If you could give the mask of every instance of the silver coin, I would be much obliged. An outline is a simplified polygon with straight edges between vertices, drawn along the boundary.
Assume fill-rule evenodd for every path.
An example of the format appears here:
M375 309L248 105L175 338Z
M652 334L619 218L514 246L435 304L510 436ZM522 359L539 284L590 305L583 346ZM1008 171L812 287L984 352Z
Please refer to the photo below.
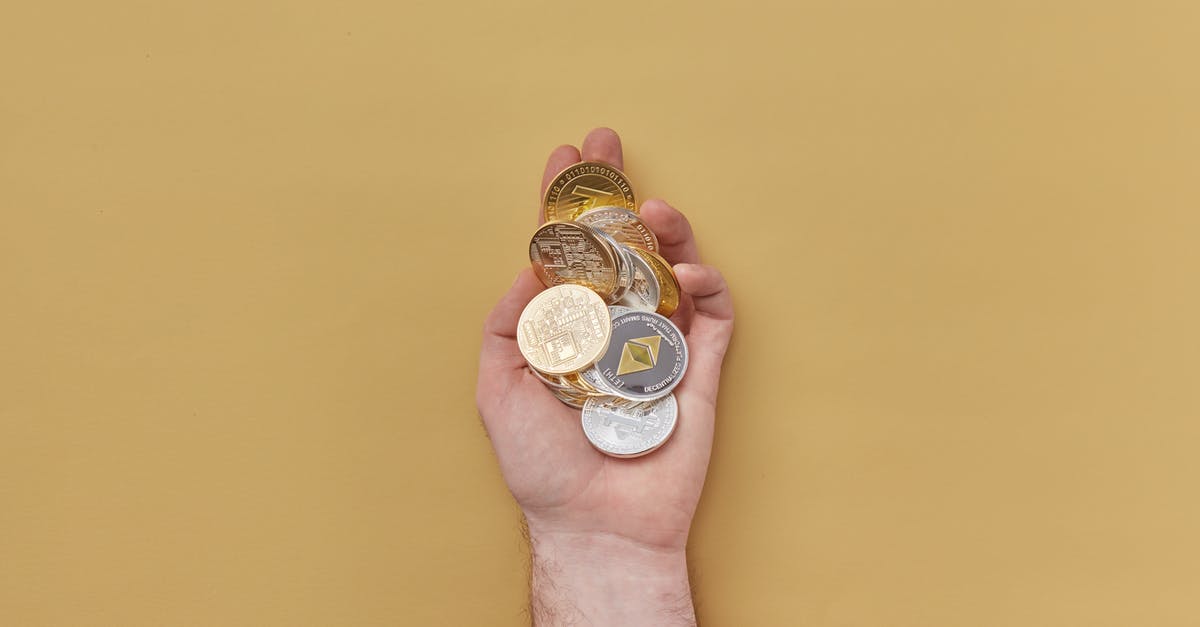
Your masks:
M622 299L633 283L634 261L633 257L638 257L622 245L610 235L602 231L596 230L595 233L607 242L611 246L616 263L617 279L616 287L608 299L609 304L617 303Z
M655 400L669 394L682 379L686 371L688 360L686 341L678 328L666 318L656 313L636 311L615 317L612 321L612 337L605 353L594 366L614 395L630 400L639 401Z
M625 208L613 206L603 206L589 210L578 216L575 220L609 234L620 243L643 248L650 251L659 251L658 239L643 221L640 216Z
M655 312L659 306L661 289L657 276L653 269L641 255L633 254L629 256L633 267L633 276L630 288L626 291L618 302L622 305L641 311Z
M582 426L587 439L596 448L607 455L626 458L644 455L660 447L672 434L677 423L678 409L676 397L672 394L656 401L631 404L620 404L614 399L589 398L583 405Z

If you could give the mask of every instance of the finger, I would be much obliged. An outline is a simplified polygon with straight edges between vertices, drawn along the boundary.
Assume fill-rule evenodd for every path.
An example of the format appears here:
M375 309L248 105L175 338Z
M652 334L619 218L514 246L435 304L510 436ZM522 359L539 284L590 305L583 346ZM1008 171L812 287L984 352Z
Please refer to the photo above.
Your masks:
M586 161L595 161L609 164L620 170L624 168L621 141L617 133L609 128L601 127L592 130L585 138L582 145L582 158Z
M661 254L671 263L685 263L692 264L699 263L700 257L691 226L686 217L664 201L657 199L652 199L644 202L641 207L640 214L642 218L657 237L661 248Z
M493 378L506 371L519 372L526 362L517 347L516 335L519 318L526 305L544 288L531 269L525 268L517 277L512 286L492 310L485 321L480 363L480 379Z
M679 264L674 267L682 290L691 296L694 310L687 338L689 351L689 371L684 383L697 395L715 406L716 397L722 363L732 334L734 317L732 297L725 281L720 272L710 266L695 264Z
M717 320L732 321L734 316L733 301L726 282L720 272L711 266L701 264L679 263L674 266L674 271L683 291L692 296L696 314L704 315Z
M560 145L552 151L546 163L540 188L539 201L539 224L542 219L542 211L540 207L549 185L558 174L569 166L580 161L581 157L579 150L574 145Z

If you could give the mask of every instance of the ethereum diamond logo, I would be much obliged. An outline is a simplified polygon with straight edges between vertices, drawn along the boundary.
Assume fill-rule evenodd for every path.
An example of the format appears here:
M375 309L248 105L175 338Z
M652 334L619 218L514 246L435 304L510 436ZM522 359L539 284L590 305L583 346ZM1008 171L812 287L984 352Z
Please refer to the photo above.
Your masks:
M657 362L662 336L655 335L648 337L630 339L624 344L617 372L618 376L644 371L653 368Z

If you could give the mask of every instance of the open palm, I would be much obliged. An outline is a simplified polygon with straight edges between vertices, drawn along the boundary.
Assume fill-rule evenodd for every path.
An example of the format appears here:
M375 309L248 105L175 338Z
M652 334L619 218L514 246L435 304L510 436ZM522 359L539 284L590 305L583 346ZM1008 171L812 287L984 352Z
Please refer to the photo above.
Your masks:
M683 547L704 481L710 454L721 364L733 329L733 305L722 276L713 268L701 265L691 227L684 216L664 202L653 200L643 203L640 214L659 239L663 256L673 264L685 296L672 319L685 333L689 349L689 370L675 392L679 405L678 425L672 438L653 454L634 459L618 459L603 455L591 446L581 430L580 410L561 404L527 368L515 338L520 312L543 287L530 270L523 271L486 320L475 399L509 487L524 512L532 530L542 533L601 533L621 537L646 546L676 549ZM552 152L543 177L542 191L557 172L580 160L605 162L621 170L623 163L620 139L609 129L595 129L583 140L582 153L573 146L561 146Z

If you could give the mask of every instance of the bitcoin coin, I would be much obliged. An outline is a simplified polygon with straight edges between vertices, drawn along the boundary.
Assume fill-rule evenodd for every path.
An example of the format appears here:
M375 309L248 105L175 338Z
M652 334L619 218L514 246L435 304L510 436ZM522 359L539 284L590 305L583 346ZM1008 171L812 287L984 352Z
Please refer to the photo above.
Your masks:
M528 363L534 368L547 375L559 375L577 372L589 366L605 353L611 336L611 323L606 305L598 295L587 287L571 284L552 287L536 295L524 309L519 319L517 331L518 347Z
M629 255L633 268L633 276L630 288L623 295L619 303L633 309L641 311L655 312L659 309L661 289L658 277L659 275L646 259L635 252Z
M537 229L531 238L529 249L531 264L538 278L549 287L564 284L573 284L585 286L598 293L607 300L617 291L620 281L617 253L606 237L585 225L568 222L548 222Z
M654 234L638 215L626 209L619 207L600 207L583 212L575 220L610 235L618 242L625 245L643 248L650 251L658 251L658 241Z
M637 213L636 203L632 187L621 171L607 164L596 162L581 162L569 166L557 174L547 188L543 200L543 220L548 221L561 220L566 221L573 220L583 213L596 207L609 206L623 207Z
M659 285L659 297L656 312L667 317L671 316L679 306L681 295L681 289L671 266L666 260L656 253L638 248L630 248L631 252L640 257L651 267Z
M662 446L672 434L677 423L678 407L676 397L672 394L656 401L632 404L617 404L612 399L590 398L584 403L581 422L586 437L595 448L608 455L627 458L644 455Z
M617 396L630 400L639 401L653 400L667 395L682 380L688 364L688 354L685 340L680 330L664 316L654 313L636 311L621 315L612 320L609 347L594 366L609 389Z

